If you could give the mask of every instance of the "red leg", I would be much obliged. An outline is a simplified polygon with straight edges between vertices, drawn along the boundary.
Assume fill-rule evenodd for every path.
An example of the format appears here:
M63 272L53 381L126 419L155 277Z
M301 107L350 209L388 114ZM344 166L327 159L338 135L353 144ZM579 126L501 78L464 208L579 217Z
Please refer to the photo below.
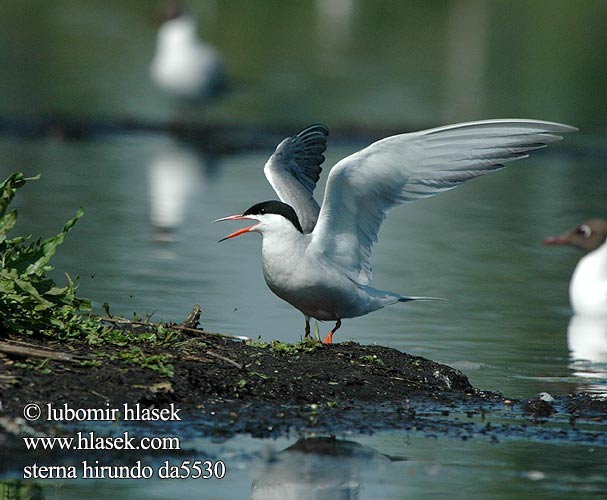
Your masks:
M341 321L342 320L338 319L334 327L327 335L323 341L324 344L332 344L332 338L334 334L341 326Z
M308 317L306 317L305 321L305 332L304 339L309 339L310 337L310 321Z

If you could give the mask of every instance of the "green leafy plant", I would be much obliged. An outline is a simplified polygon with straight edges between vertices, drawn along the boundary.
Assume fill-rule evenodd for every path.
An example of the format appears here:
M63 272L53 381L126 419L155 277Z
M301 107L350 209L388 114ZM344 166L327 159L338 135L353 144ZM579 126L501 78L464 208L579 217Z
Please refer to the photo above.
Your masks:
M52 269L49 263L56 250L83 214L83 210L79 209L75 217L67 222L60 233L53 237L42 240L30 241L30 237L21 237L9 238L9 233L15 226L17 219L17 210L9 210L9 206L16 193L26 182L38 179L40 176L27 178L21 173L14 173L0 184L0 323L5 331L20 334L53 336L57 338L83 337L102 326L98 322L81 314L91 310L90 301L76 296L77 283L67 275L67 286L60 287L45 274Z
M260 347L264 348L267 346L273 351L277 353L282 353L292 355L297 355L306 352L312 352L318 349L322 348L323 344L318 341L310 339L304 339L294 344L290 344L276 340L272 340L268 345L262 345L264 343L256 344Z
M147 354L139 347L134 346L129 349L118 352L115 356L119 359L128 364L136 365L153 370L166 377L173 377L174 373L174 367L170 362L170 356L166 354Z
M148 354L139 346L172 344L177 341L178 334L166 325L152 323L148 317L145 322L132 322L125 328L106 327L103 319L91 313L91 302L76 295L77 283L67 275L67 286L58 286L46 273L53 269L49 264L58 247L83 215L82 209L78 210L75 216L65 224L61 232L54 237L32 241L30 237L8 237L17 222L17 211L8 209L18 190L31 180L36 180L40 176L27 178L21 173L14 173L0 184L0 336L6 331L12 335L23 335L61 339L81 339L93 345L108 344L121 348L130 347L117 352L113 357L129 364L153 370L167 377L172 377L174 369L167 354ZM21 363L21 368L30 368L43 373L49 373L47 359L40 363ZM102 361L102 356L98 359L84 361L81 366L99 367ZM105 305L106 313L109 317L109 306Z
M377 357L378 356L374 354L372 355L364 355L360 357L360 359L363 363L376 364L381 366L385 365L382 359Z

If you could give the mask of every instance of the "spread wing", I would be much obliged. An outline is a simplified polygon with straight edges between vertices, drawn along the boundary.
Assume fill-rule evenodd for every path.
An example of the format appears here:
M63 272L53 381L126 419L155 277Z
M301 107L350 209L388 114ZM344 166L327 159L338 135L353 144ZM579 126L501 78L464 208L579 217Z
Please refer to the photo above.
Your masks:
M517 119L513 120L491 120L459 124L385 138L339 161L330 172L318 221L313 231L309 250L320 254L342 268L352 280L367 285L371 279L370 255L380 227L388 211L395 205L435 195L458 186L467 180L501 168L508 162L528 157L527 152L561 139L559 133L576 131L574 127L550 122Z
M294 208L304 232L308 233L312 231L316 223L320 209L318 204L313 197L313 193L322 170L320 166L325 159L322 153L325 151L328 132L328 127L319 124L310 126L301 131L297 135L287 138L280 143L276 150L266 163L264 169L266 177L281 201Z

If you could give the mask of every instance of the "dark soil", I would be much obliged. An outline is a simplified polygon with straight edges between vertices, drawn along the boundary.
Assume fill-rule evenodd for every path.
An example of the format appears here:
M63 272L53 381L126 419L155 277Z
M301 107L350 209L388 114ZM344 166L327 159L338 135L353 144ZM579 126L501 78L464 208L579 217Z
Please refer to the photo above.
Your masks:
M389 348L348 343L325 345L315 342L293 344L276 343L261 347L212 335L201 338L191 338L169 347L151 346L141 348L147 356L165 354L175 370L172 376L111 357L121 348L110 345L92 347L80 342L61 343L42 340L3 340L4 345L27 349L39 349L34 359L29 350L17 350L0 354L0 371L3 375L0 396L6 412L18 412L24 405L33 401L50 401L56 404L77 402L81 408L98 408L108 403L115 405L129 402L160 406L174 401L185 408L228 401L244 405L263 401L275 405L307 405L314 404L330 407L354 402L367 403L401 403L411 398L426 398L445 402L456 396L487 397L472 387L462 373L447 366ZM53 359L43 362L46 350L67 355L65 359ZM95 358L104 360L99 366L92 366L87 362Z
M607 401L583 394L557 398L551 402L538 399L522 401L474 388L461 372L444 365L382 346L347 343L324 345L317 343L281 344L257 346L209 334L185 338L168 346L141 346L145 360L161 354L172 366L172 373L143 366L144 362L126 361L118 355L128 348L105 344L94 347L79 341L62 342L39 339L0 339L0 443L1 455L24 447L16 436L29 433L61 434L63 426L77 429L79 422L60 424L38 421L29 424L22 417L24 407L32 402L57 407L66 404L73 408L104 408L139 403L142 407L167 408L172 403L181 410L182 422L169 422L184 437L212 436L226 438L240 432L255 436L362 433L388 429L409 430L432 436L444 436L466 439L479 435L494 441L512 438L567 441L606 445ZM80 427L90 429L90 422L83 422Z

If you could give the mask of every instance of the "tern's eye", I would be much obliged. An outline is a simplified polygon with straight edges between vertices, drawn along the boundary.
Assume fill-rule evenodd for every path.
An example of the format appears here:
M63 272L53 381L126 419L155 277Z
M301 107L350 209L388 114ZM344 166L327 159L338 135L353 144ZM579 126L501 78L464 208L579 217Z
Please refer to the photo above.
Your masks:
M590 237L592 233L591 229L588 225L584 224L582 225L581 225L577 228L576 233L586 239Z

